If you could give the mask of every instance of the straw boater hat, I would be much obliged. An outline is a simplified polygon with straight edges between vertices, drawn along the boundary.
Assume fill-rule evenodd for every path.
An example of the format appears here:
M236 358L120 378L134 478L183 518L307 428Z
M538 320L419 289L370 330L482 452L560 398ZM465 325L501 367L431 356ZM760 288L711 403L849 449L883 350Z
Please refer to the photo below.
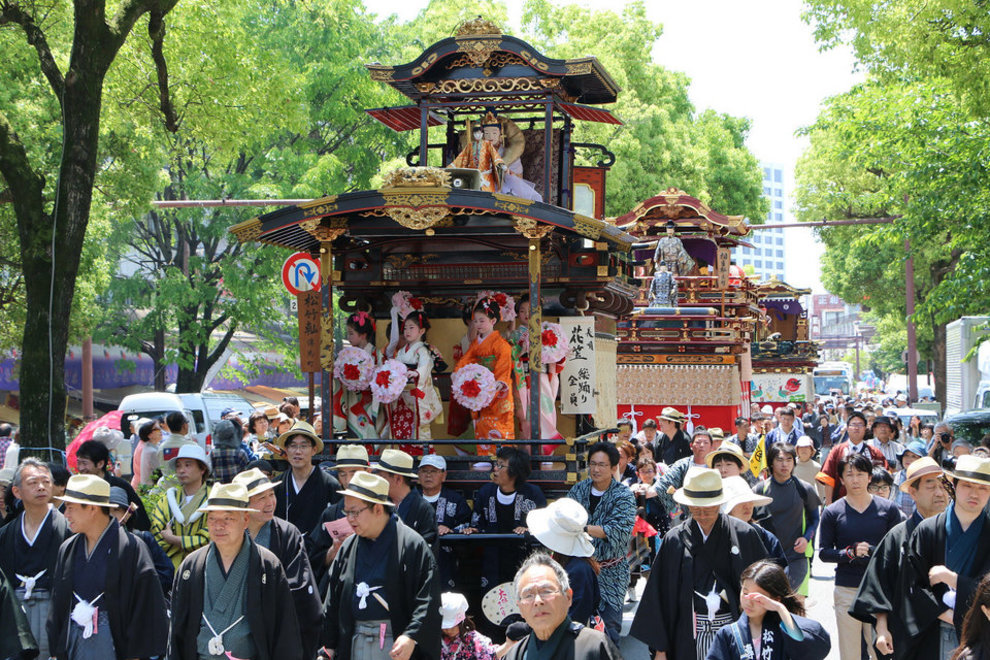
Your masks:
M248 491L244 485L239 483L222 484L216 482L211 490L204 506L199 508L198 512L224 511L257 513L257 510L248 507L249 498Z
M194 442L181 445L176 456L168 461L169 466L174 473L178 460L182 458L187 459L193 459L198 461L205 467L206 471L204 478L212 472L212 467L211 462L204 449Z
M313 426L306 422L300 420L295 422L289 430L279 436L276 440L275 444L284 450L288 440L296 436L301 435L308 438L314 442L318 453L322 452L324 447L322 439L317 435Z
M731 477L723 478L722 483L726 499L722 505L722 512L728 514L738 505L744 503L751 502L756 506L764 506L772 503L772 498L754 493L744 478L739 476L733 476Z
M683 487L676 490L673 495L673 499L679 504L686 506L704 507L720 505L726 501L721 475L715 470L703 468L690 467L686 473Z
M714 440L724 441L724 432L722 428L716 427L709 427L708 431L710 436Z
M942 475L943 471L934 459L928 456L925 456L914 461L907 470L905 480L899 487L901 491L907 493L911 483L926 476L933 475Z
M51 498L56 501L66 503L74 503L84 505L92 505L108 508L116 506L110 500L110 484L102 478L94 475L84 474L72 475L67 483L63 496Z
M708 454L705 460L708 467L713 468L715 459L719 456L727 455L736 458L743 466L747 461L741 447L733 442L723 440L717 449Z
M659 418L670 422L681 423L685 421L686 417L684 414L672 407L664 407L661 412Z
M335 464L332 470L336 470L341 467L370 467L369 457L367 449L362 445L341 445L338 449L335 458Z
M351 496L373 504L381 504L390 507L395 506L388 498L389 483L381 476L366 472L359 472L354 475L346 489L340 491L340 495Z
M253 468L237 474L233 479L231 483L243 485L248 493L248 499L275 488L276 484L271 481L259 468Z
M958 457L954 470L945 472L947 477L979 484L990 485L990 459L982 458L971 455L963 455ZM918 459L916 463L923 459Z
M418 476L414 468L414 459L408 454L400 450L392 449L383 450L378 463L374 466L376 470L384 471L403 476L414 478Z
M553 502L545 508L532 510L527 514L526 523L530 533L541 543L552 551L574 557L591 557L595 550L591 538L584 530L588 520L588 512L581 504L572 499L565 497Z
M451 592L446 592L441 595L441 606L439 609L442 616L441 629L447 629L453 628L465 620L468 607L467 599L462 594Z

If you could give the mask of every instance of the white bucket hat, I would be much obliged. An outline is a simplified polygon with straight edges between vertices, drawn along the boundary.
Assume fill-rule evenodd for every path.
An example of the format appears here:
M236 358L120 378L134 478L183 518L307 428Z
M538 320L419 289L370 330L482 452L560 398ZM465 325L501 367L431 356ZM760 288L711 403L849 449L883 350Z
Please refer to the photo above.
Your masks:
M453 628L465 620L468 607L468 601L462 594L451 592L446 592L441 595L441 603L440 612L442 616L442 620L441 629L447 629Z
M566 497L557 500L544 508L530 511L527 515L527 527L532 535L550 550L572 557L591 557L595 549L590 536L583 531L588 519L588 512L581 504L574 500Z
M722 482L726 500L722 505L721 512L727 514L731 512L737 505L749 502L751 502L756 506L764 506L772 503L772 498L754 493L744 478L739 476L734 476L723 478Z

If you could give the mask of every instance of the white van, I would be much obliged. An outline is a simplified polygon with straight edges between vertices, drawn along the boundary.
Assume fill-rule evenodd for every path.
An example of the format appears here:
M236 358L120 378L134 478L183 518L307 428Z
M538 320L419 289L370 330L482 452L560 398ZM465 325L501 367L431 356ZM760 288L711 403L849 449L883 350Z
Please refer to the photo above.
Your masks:
M150 392L125 396L118 408L125 413L125 420L131 414L146 418L163 417L174 411L182 411L190 422L190 434L195 436L208 455L212 448L212 429L221 419L221 412L229 407L238 411L242 420L246 423L249 416L255 410L248 400L236 394L200 393L176 394L164 392Z

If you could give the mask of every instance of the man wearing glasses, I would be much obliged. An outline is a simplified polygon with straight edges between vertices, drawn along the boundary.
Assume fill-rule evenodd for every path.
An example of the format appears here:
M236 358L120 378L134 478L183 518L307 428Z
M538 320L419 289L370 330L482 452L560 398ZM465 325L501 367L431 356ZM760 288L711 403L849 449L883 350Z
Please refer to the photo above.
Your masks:
M412 658L439 658L441 647L440 585L436 562L428 545L419 534L404 524L394 512L394 505L389 499L389 483L380 476L358 471L341 493L344 497L344 515L355 532L344 541L329 568L328 590L324 604L323 645L332 660L408 660Z
M291 468L283 474L281 483L276 488L276 506L275 515L293 524L305 537L318 525L325 507L339 500L340 483L331 474L313 465L313 457L323 451L323 442L310 424L298 420L289 430L278 437L275 443L284 450Z
M845 428L849 439L840 444L831 451L817 479L825 488L825 502L827 506L845 496L845 489L840 480L838 467L840 462L849 454L853 452L863 453L868 456L875 467L882 467L887 470L887 462L882 452L866 442L867 419L862 412L856 411L849 414Z
M568 615L572 595L567 574L561 565L542 552L528 558L517 572L514 582L520 613L532 629L532 633L520 640L506 655L507 660L520 660L531 657L544 658L565 658L577 660L596 660L622 657L616 647L607 636L598 631L572 621Z

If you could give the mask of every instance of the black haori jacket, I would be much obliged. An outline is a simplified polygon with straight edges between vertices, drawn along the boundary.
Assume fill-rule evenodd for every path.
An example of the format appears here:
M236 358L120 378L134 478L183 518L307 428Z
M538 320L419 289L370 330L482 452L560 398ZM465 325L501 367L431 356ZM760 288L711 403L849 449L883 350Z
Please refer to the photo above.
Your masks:
M390 551L391 559L387 565L384 597L389 606L390 620L394 639L404 634L417 642L411 660L435 660L441 656L440 580L434 555L426 541L415 531L400 520L396 520L395 547ZM336 651L335 660L349 660L355 623L352 612L352 602L355 586L361 579L355 575L358 534L353 534L345 540L329 568L328 577L329 584L324 611L323 641L326 648Z
M292 594L284 572L278 558L265 548L259 547L245 534L245 542L250 544L247 578L247 618L258 654L257 660L302 660L303 652ZM197 639L202 623L206 565L210 544L195 551L184 560L177 571L172 593L172 622L167 660L198 660Z
M107 612L116 653L118 659L156 657L164 654L168 637L168 619L165 602L158 576L148 550L143 541L120 527L115 519L106 534L116 536L116 542L111 544L107 567L105 589L97 607ZM70 614L76 603L73 593L73 558L77 544L86 542L84 535L76 534L64 542L60 549L53 579L51 604L46 627L52 655L60 660L68 659L67 644L70 624Z

